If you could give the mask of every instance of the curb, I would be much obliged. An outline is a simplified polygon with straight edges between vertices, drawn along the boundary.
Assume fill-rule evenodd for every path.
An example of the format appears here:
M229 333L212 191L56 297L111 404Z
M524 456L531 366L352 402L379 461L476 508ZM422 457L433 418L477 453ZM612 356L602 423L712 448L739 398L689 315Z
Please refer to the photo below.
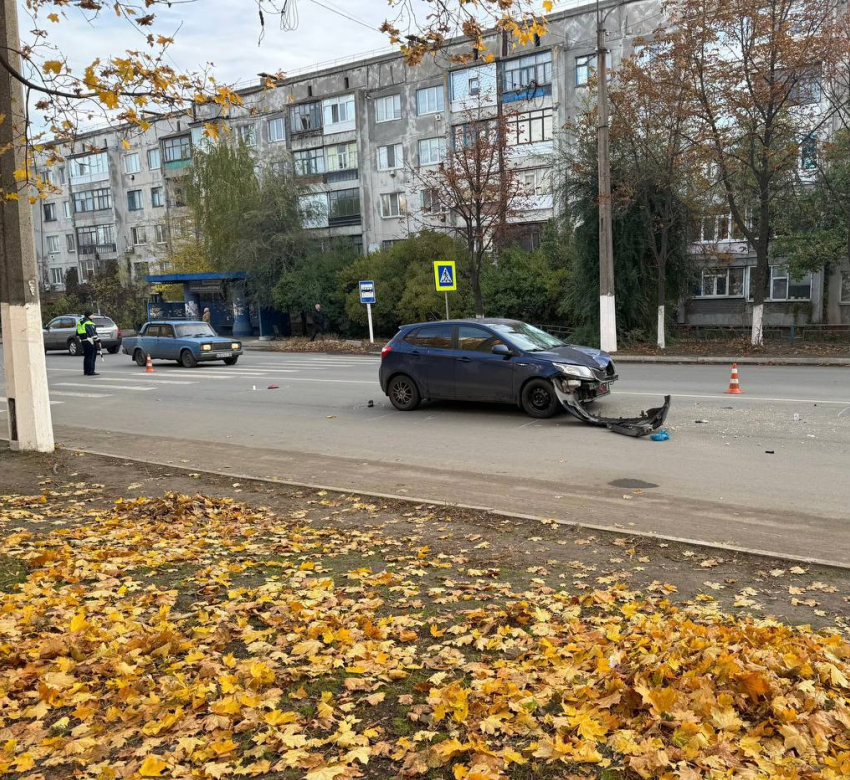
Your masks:
M251 482L315 490L323 490L343 495L357 495L391 500L409 504L424 505L441 508L453 508L485 512L494 516L540 522L554 518L500 510L485 506L420 498L396 494L370 491L358 491L334 486L260 477L237 472L179 466L156 460L109 453L77 447L60 447L64 451L82 453L129 462L142 463L176 471L199 473ZM684 544L702 548L743 554L781 561L789 561L850 571L850 564L811 557L794 555L783 555L770 551L716 542L660 534L649 531L627 531L602 525L554 519L560 525L576 529L589 530L624 537L633 537Z
M649 356L620 354L614 353L615 363L655 363L728 365L734 363L741 365L803 365L826 366L850 366L850 357L824 357L820 358L787 356L741 357L703 356Z

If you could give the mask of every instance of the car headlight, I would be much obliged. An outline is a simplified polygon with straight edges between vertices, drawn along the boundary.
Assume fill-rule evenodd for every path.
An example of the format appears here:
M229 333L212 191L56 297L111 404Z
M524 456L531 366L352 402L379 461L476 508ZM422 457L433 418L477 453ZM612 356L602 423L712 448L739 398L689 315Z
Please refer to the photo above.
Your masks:
M555 367L568 376L572 376L587 379L594 379L595 377L591 369L587 367L568 364L557 364L556 362Z
M230 347L234 350L240 349L241 348L241 344L237 342L233 342Z
M211 351L212 349L212 345L210 344L203 344L200 348L204 351Z

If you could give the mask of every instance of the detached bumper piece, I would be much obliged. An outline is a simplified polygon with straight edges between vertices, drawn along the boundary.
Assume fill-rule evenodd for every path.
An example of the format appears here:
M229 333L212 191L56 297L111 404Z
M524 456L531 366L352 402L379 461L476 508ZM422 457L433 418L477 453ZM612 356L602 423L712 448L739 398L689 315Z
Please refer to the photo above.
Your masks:
M600 427L606 427L615 433L635 437L641 437L649 435L664 425L670 408L671 396L664 396L664 405L644 411L637 417L628 418L604 417L598 416L587 410L574 393L565 393L556 388L557 393L565 409L576 418L588 424Z

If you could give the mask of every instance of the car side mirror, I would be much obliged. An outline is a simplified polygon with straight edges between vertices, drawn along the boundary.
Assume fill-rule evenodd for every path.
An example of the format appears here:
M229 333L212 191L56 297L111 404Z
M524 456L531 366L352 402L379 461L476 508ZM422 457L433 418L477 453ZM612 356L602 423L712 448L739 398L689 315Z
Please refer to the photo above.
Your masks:
M497 344L491 349L492 354L499 355L503 357L511 357L512 353L510 349L504 344Z

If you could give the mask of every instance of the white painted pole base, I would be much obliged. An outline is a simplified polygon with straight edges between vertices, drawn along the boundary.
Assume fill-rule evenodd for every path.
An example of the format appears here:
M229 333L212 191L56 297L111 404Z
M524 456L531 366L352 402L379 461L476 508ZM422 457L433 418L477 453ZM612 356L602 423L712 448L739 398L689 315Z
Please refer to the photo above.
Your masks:
M657 345L659 349L666 349L665 319L665 305L658 305L657 324Z
M2 320L5 379L10 445L12 450L23 451L53 452L54 442L48 390L40 308L38 304L10 305L3 302L0 306L0 316Z
M610 353L615 353L617 349L616 318L615 309L615 295L600 295L600 346L603 351Z
M371 304L367 304L367 313L369 334L370 344L374 344L373 324Z
M752 312L752 321L751 344L754 346L763 346L763 304L759 305L754 305Z

